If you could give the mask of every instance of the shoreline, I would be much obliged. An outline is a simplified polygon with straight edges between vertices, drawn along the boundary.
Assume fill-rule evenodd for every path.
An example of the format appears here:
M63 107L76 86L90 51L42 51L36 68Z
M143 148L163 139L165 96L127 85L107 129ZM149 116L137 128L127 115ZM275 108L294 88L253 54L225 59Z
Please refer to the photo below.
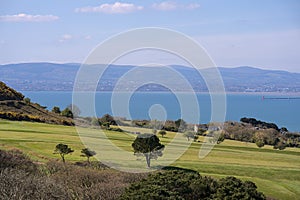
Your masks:
M291 92L286 93L280 92L225 92L224 94L227 95L254 95L269 96L273 95L284 96L288 95L293 96L299 96L300 98L300 91L299 93ZM53 90L45 91L38 91L24 90L19 92L24 93L30 92L39 93L46 93L50 92L59 93L73 93L73 91L57 91ZM137 91L133 93L143 93L147 94L147 93L151 94L152 93L157 94L161 93L164 94L168 94L173 92L163 91ZM208 92L196 92L190 91L192 92L184 91L176 91L176 93L183 94L191 94L195 93L196 94L204 94L202 95L211 94ZM118 91L96 91L96 93L110 93L114 92L121 93L129 93L126 91L122 92ZM80 93L88 93L92 92L93 94L93 91L80 91ZM213 93L216 94L222 94L224 93Z

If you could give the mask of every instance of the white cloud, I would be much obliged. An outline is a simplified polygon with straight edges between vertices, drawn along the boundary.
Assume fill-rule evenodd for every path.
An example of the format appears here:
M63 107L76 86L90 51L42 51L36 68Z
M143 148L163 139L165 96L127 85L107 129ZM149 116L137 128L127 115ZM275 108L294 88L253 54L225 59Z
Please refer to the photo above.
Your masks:
M73 36L69 34L65 34L63 35L62 35L59 41L60 42L64 42L72 39L73 37Z
M193 3L186 5L185 8L191 10L196 9L200 7L200 5L196 3Z
M12 15L6 15L0 16L0 21L13 22L45 22L57 20L60 18L58 16L50 15L33 15L21 13L20 14Z
M191 10L196 9L200 7L200 5L196 3L186 4L179 4L175 2L171 1L166 1L159 3L155 3L152 5L152 9L153 8L157 10L166 11L176 10L178 9L187 10Z
M178 8L178 5L174 2L163 2L159 3L155 3L151 6L155 9L164 11L173 10L174 10Z
M91 12L98 12L112 14L121 14L130 13L136 11L143 10L143 6L139 6L129 3L124 3L116 2L113 4L102 4L99 6L93 7L89 6L87 7L77 8L76 7L75 12L84 12L82 13Z

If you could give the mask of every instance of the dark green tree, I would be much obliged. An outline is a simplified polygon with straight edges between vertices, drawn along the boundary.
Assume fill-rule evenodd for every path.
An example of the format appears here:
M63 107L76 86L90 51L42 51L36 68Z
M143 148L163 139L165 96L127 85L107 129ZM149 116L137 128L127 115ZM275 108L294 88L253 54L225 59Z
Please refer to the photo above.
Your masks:
M54 154L58 154L60 155L63 162L64 164L65 162L65 155L69 154L75 151L73 150L65 144L60 144L62 143L58 144L57 143L55 150L54 149Z
M134 154L137 156L141 155L145 157L147 165L150 169L150 160L152 159L156 159L164 154L162 152L164 149L164 145L161 144L159 138L155 135L145 133L147 134L142 134L138 135L132 144L133 150L134 148Z
M163 137L168 133L164 130L161 130L157 133L159 134Z
M90 163L90 157L92 157L96 155L96 152L91 150L87 148L85 148L81 150L81 154L82 152L81 156L84 157L88 158L87 159L87 162Z
M109 123L107 124L111 125L117 125L116 121L114 119L111 115L107 114L106 114L102 116L100 120L101 124Z
M185 131L187 127L187 123L182 119L179 119L175 121L176 127L177 127L179 132L184 132Z
M52 109L52 112L55 113L60 114L61 112L60 108L56 106L55 105Z
M69 118L73 118L73 114L71 110L69 108L65 108L61 113L61 115Z

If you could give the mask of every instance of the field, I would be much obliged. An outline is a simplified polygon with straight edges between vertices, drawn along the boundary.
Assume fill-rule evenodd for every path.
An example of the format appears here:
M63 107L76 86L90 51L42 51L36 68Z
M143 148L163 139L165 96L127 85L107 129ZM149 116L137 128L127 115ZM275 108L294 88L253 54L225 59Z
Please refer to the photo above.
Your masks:
M250 180L256 183L260 191L264 192L268 196L278 199L299 199L300 193L300 149L296 149L288 148L283 151L273 150L271 146L266 146L260 149L254 144L228 140L225 140L223 143L216 145L209 155L203 159L199 159L198 154L203 142L193 142L187 151L172 165L179 167L187 168L199 171L203 175L209 175L217 178L232 175L245 180ZM61 143L67 144L76 151L73 154L65 156L67 161L81 161L85 158L80 157L80 150L84 147L74 127L25 122L16 122L0 120L0 148L5 149L18 148L30 155L33 160L43 163L52 159L58 159L58 155L52 154L56 144ZM105 133L112 143L125 150L132 151L131 144L136 135L118 132L107 131ZM94 129L80 129L88 135L90 139L97 138L98 130ZM168 144L176 134L169 132L164 138L160 137L162 144ZM131 131L150 132L150 130L144 129L138 129L130 127ZM183 142L176 145L180 146L185 145L186 138ZM205 140L200 137L199 141Z

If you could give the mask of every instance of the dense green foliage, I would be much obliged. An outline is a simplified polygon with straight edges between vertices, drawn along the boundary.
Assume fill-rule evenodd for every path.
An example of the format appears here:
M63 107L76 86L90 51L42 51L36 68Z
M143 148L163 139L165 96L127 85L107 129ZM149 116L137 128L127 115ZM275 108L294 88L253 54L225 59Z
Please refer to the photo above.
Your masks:
M73 118L73 114L71 110L69 108L65 108L61 113L62 116L70 118Z
M242 182L242 181L234 177L229 177L216 180L210 177L202 176L199 173L187 172L183 170L169 170L171 171L161 172L155 174L151 174L145 179L139 182L133 184L125 190L125 192L120 198L124 200L143 200L154 199L165 200L180 199L193 200L204 199L202 200L214 199L219 200L228 199L237 200L235 199L254 200L262 200L266 197L260 192L258 192L255 184L249 181Z
M279 129L277 125L273 123L269 123L258 120L257 120L254 118L248 118L244 117L240 119L241 122L248 123L255 127L257 127L269 129L271 128L276 130L279 131Z
M144 156L146 159L147 166L150 167L150 160L152 159L156 159L161 156L162 156L162 152L164 149L164 145L161 144L159 139L156 135L152 134L141 134L139 135L138 135L132 144L133 150L134 148L134 154L137 156Z

